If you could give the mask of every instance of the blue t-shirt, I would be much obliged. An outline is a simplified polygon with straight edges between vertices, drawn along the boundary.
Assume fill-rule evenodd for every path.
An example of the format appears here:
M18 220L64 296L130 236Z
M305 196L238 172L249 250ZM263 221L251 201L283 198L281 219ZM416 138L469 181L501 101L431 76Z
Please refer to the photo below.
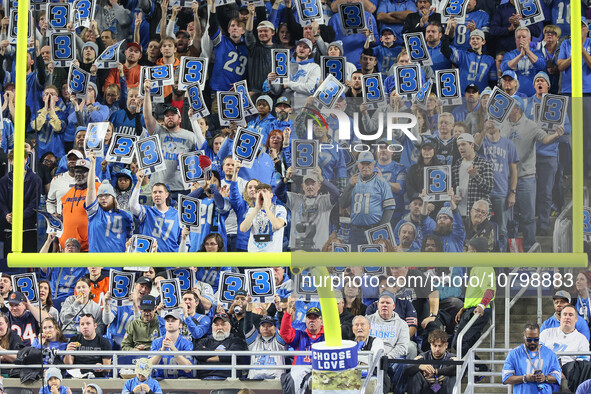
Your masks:
M493 167L493 176L494 184L493 189L490 194L491 197L507 197L509 189L510 169L510 164L519 162L518 154L514 143L502 136L498 142L491 141L486 135L478 152L478 155L492 163Z
M561 380L562 370L558 358L550 349L541 344L539 351L534 353L525 348L524 344L510 351L503 366L502 375L503 383L511 376L520 376L528 374L532 374L537 370L541 370L544 375L549 375L554 376L557 380L558 384L552 385L548 383L543 383L539 384L535 382L517 384L512 387L515 394L533 394L544 393L549 394L558 389ZM538 387L542 387L541 391Z
M163 369L155 369L154 377L158 379L167 378L175 379L179 377L184 377L188 378L192 377L190 372L188 373L181 369L173 369L169 370ZM182 336L180 334L174 344L178 351L193 351L193 343ZM174 355L170 356L166 355L161 357L159 364L162 365L177 365ZM152 342L151 351L160 351L165 336L156 339ZM187 355L185 358L192 360L192 357Z
M390 185L386 181L374 174L369 180L364 181L360 179L354 187L351 198L351 224L357 226L370 226L378 224L382 218L383 214L386 209L395 209L395 202Z
M396 206L394 211L400 212L404 211L405 207L405 183L407 172L406 168L402 165L394 161L386 165L382 165L376 162L376 168L380 168L383 178L388 182L399 183L402 189L398 192L393 194Z
M565 37L570 35L571 28L570 23L570 1L564 0L546 0L547 4L551 7L551 20L553 25L560 27L561 31L561 37Z
M379 15L379 13L388 13L393 12L408 11L417 12L416 4L414 1L408 0L397 1L395 0L381 0L378 7L376 11L376 15ZM395 23L393 24L381 22L380 25L380 31L386 27L391 28L395 36L396 36L395 45L404 45L404 41L402 36L403 24Z
M167 211L163 213L153 206L142 206L140 216L137 218L141 224L141 234L153 237L157 239L159 252L178 252L182 230L180 226L178 211L170 206Z
M431 59L433 63L431 67L433 71L448 69L452 68L452 64L450 60L445 56L441 52L441 42L436 47L432 47L427 44L427 49L430 55Z
M146 384L154 394L162 394L162 390L158 382L154 379L150 377L145 381L141 382L137 376L136 377L127 381L126 382L122 390L121 394L128 394L133 393L134 388L141 384Z
M583 93L591 93L591 68L583 61L582 75L583 79ZM562 72L562 86L561 93L572 93L572 87L571 82L572 80L571 65L567 69ZM571 57L571 41L570 39L562 41L560 48L558 59L566 59ZM587 38L583 44L584 50L589 54L591 54L591 38Z
M89 207L85 206L89 220L88 231L89 249L89 253L125 252L127 239L132 236L133 226L133 219L130 213L122 210L112 211L106 211L99 206L98 200L95 200Z

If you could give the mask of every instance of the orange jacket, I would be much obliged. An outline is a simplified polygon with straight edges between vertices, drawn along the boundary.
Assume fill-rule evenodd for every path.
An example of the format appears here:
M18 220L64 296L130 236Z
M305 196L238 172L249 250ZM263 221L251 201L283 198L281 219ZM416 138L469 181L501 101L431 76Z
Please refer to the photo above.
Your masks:
M59 240L62 250L65 250L65 242L70 238L77 238L81 245L81 252L88 252L88 217L84 206L85 204L87 189L79 190L74 186L61 198L62 204L63 233ZM97 191L101 183L96 182L95 187Z

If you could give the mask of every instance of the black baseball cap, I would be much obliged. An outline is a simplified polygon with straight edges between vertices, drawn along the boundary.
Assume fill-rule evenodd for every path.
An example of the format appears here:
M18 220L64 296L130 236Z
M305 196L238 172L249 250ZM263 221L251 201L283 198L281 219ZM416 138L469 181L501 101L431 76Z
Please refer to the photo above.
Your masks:
M26 303L28 300L24 294L20 292L12 292L8 298L8 303L11 304L17 304L22 303L20 302Z
M476 84L472 83L468 85L467 85L465 89L466 92L468 89L472 89L476 91L477 92L479 92L479 88Z
M151 288L153 284L151 279L145 276L140 276L136 281L136 283L142 285L146 285L150 287Z
M146 295L141 298L140 303L140 310L154 310L156 306L156 298L150 295Z
M430 146L431 148L435 149L435 145L433 141L430 139L423 139L423 141L420 146L420 149L422 149L426 146Z
M311 307L306 311L306 315L304 316L308 317L310 315L316 315L320 317L322 316L321 313L320 309L316 307Z
M170 105L164 106L162 114L165 115L166 115L167 112L172 111L176 114L180 116L181 114L178 108L174 106Z
M270 323L269 324L275 325L275 319L270 316L266 315L261 319L259 323L259 328L262 324L266 323Z
M246 291L241 289L241 290L236 291L235 296L235 297L238 296L245 296L245 297L247 296L247 292Z
M229 319L228 315L224 313L219 313L221 314L216 314L213 319L212 322L215 322L216 319L221 319L226 322L229 322Z

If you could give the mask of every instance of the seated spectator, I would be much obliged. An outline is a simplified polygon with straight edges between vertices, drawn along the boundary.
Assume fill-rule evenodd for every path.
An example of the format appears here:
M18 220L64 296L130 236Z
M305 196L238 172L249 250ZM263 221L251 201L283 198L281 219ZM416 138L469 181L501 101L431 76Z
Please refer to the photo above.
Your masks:
M423 235L421 231L421 212L423 204L423 200L419 194L415 194L410 197L409 208L410 212L406 215L402 217L400 221L396 225L394 229L394 235L396 243L400 243L400 239L398 235L400 227L405 223L411 223L415 226L416 232L415 239L413 243L413 247L420 249L423 239ZM429 216L424 217L424 226L430 230L434 230L436 226L435 221Z
M155 313L156 305L156 298L150 295L146 295L141 298L139 305L139 308L141 312L141 316L132 321L126 328L126 332L121 344L121 350L126 351L143 350L147 350L151 349L152 341L160 335L159 328L159 322Z
M577 298L575 306L579 315L589 324L591 320L591 304L590 293L589 289L591 289L591 271L584 270L578 273L575 281L574 292L573 292Z
M57 321L59 320L59 314L58 310L54 307L52 299L52 290L50 285L47 280L40 280L39 283L39 296L41 300L42 306L42 310L46 312L53 318Z
M42 349L62 350L66 350L68 342L64 336L56 320L51 317L46 317L41 323L41 332L37 337L33 339L31 346L35 348ZM52 352L44 356L44 362L47 364L53 364L56 358ZM61 362L61 356L57 357Z
M555 293L553 297L553 305L555 313L551 317L544 321L540 329L540 333L547 329L551 328L560 327L560 318L562 310L565 306L571 304L571 295L566 291L562 290ZM578 319L576 321L575 326L576 330L582 334L588 339L590 335L590 331L587 323L584 318L577 314Z
M434 330L429 334L428 341L430 345L430 350L420 354L415 359L420 360L424 360L429 363L418 365L414 364L407 367L404 372L408 379L408 394L417 394L439 392L440 388L442 393L452 393L456 379L456 365L441 364L440 361L457 360L455 354L448 352L448 337L446 332L441 330Z
M162 394L162 390L159 383L151 377L152 371L152 364L148 358L141 358L136 360L135 361L135 369L136 377L125 382L125 384L122 390L121 394L141 393L152 394Z
M312 307L307 310L305 318L306 330L297 330L292 327L292 320L296 311L295 306L296 298L291 296L288 302L288 307L284 314L280 326L280 334L285 343L296 350L311 350L312 344L324 341L324 329L320 309L316 307ZM303 394L310 383L311 375L311 357L307 356L295 356L293 362L295 367L281 377L282 388L284 393L293 394Z
M182 324L182 317L179 311L175 311L167 312L164 318L165 322L165 331L164 335L157 338L152 341L151 351L171 352L174 355L155 355L150 358L152 365L192 365L191 356L184 356L177 353L180 351L193 351L193 344L187 339L180 335L180 331ZM170 370L162 369L156 369L155 378L168 378L191 377L191 370L187 369L183 370L179 369Z
M513 385L515 392L554 392L559 390L562 375L559 361L555 354L547 347L540 343L540 330L537 324L527 323L523 332L524 344L510 351L506 359L503 367L502 376L503 383Z
M94 296L90 291L90 280L85 277L78 279L75 285L77 295L72 295L65 300L61 308L60 319L62 323L62 331L66 337L71 337L78 332L79 324L82 316L86 314L91 314L98 327L99 336L104 330L104 325L102 321L102 316L103 312L101 307L97 304L91 301Z
M385 347L385 355L390 359L403 359L407 358L409 342L410 342L409 331L406 323L394 312L395 304L395 297L393 293L385 292L380 295L378 303L378 311L374 314L368 316L368 320L371 325L370 335L374 336L383 340ZM392 385L395 389L395 393L403 393L405 389L402 378L402 373L404 369L404 364L393 363L389 363L387 373L391 379Z
M49 367L45 372L45 380L47 384L41 387L38 394L71 394L70 388L61 384L62 380L63 380L61 372L58 368L54 367Z
M489 217L490 213L489 202L485 198L474 202L470 211L470 215L466 222L466 238L464 244L464 251L467 251L469 241L477 237L481 237L487 240L488 246L488 252L498 251L497 242L498 242L497 233L497 225L491 221Z
M31 342L39 333L39 322L48 317L49 317L48 313L31 304L25 295L20 292L13 292L8 298L8 303L11 311L8 314L10 320L11 328L22 340L25 346L31 346Z
M84 394L103 394L103 392L99 385L93 383L89 384L86 384L85 382L85 387L83 393Z
M370 335L371 326L369 320L363 316L355 316L353 320L353 332L355 341L358 345L360 351L369 351L373 352L375 357L380 349L384 350L385 346L383 340L379 338ZM384 392L391 386L389 375L384 373ZM360 356L359 361L360 365L369 365L369 360L364 356ZM367 371L362 371L362 377L367 378Z
M90 280L91 284L91 292L94 296L91 300L103 307L105 293L106 294L108 292L109 286L109 277L108 273L103 273L103 267L89 267L88 272L85 276Z
M10 323L9 318L5 313L0 313L0 350L19 350L24 347L21 339L15 332L10 329ZM0 356L0 360L1 362L10 364L14 362L17 356L16 354L9 354ZM9 374L10 370L5 369L1 370L0 368L0 374Z
M97 324L94 315L89 313L84 313L80 315L79 331L81 332L71 338L66 350L71 351L78 350L87 352L98 351L111 351L111 345L107 339L97 333ZM104 377L108 375L110 370L100 368L100 366L111 364L111 357L107 355L66 355L64 358L64 364L78 364L99 365L94 369L82 369L81 371L83 374L91 372L97 377Z
M218 313L213 319L211 336L200 339L196 346L195 350L210 351L243 350L248 350L246 343L242 337L231 332L232 327L230 323L230 319L226 313ZM200 363L206 363L211 366L211 370L201 370L197 371L197 377L201 379L217 380L229 378L232 371L228 370L216 370L215 365L231 365L231 360L230 356L198 356L196 360Z
M540 343L549 348L554 352L588 352L589 344L584 335L577 331L575 327L578 317L576 309L571 303L563 307L560 316L560 326L546 329L540 333ZM577 360L588 360L590 356L560 356L559 361L562 366L565 377L570 380L567 372L573 365L567 366Z

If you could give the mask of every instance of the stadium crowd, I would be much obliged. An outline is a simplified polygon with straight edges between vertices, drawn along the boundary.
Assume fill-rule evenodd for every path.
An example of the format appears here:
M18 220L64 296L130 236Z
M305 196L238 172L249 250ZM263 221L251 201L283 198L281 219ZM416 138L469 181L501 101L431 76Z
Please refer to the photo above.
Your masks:
M444 2L424 0L362 0L367 29L351 34L344 32L338 6L346 1L322 2L322 19L311 23L300 23L299 3L288 0L245 4L215 0L170 5L168 0L97 1L87 28L68 23L64 30L76 33L75 66L90 74L86 97L72 95L68 68L56 63L45 7L33 13L34 32L27 56L27 95L24 251L48 253L129 252L133 233L154 238L154 252L227 252L331 251L348 245L354 252L373 243L365 235L377 226L390 225L392 238L374 241L388 252L514 252L530 250L539 236L551 235L550 216L566 205L562 182L571 169L570 121L548 133L536 123L536 112L546 93L571 95L570 4L564 0L542 0L544 20L525 26L512 1L468 0L465 22L441 22ZM300 367L283 376L284 357L263 355L266 349L305 349L324 338L320 305L292 296L292 274L281 268L274 268L275 303L254 304L246 292L238 291L228 310L218 300L220 272L238 272L237 267L216 268L194 268L196 282L182 296L181 309L159 316L162 307L158 282L169 274L152 269L139 273L127 307L111 301L108 270L97 268L50 268L37 271L42 310L31 304L22 292L13 292L10 273L3 273L0 282L0 347L7 350L27 346L74 350L256 350L262 354L243 363L278 366L277 370L249 370L248 378L281 378L286 392L300 392L309 379L310 357L296 357L292 362ZM393 267L382 275L379 288L344 287L338 299L344 338L357 341L361 350L384 349L388 358L452 359L458 333L475 312L481 316L464 339L463 354L475 343L489 319L496 288L493 269L425 271ZM300 171L292 161L292 142L306 138L306 124L317 103L312 97L322 83L321 56L345 56L345 91L334 106L359 122L361 134L374 135L381 115L364 104L363 75L380 73L389 111L415 115L417 122L410 134L394 133L392 141L378 136L368 149L355 149L362 141L351 137L349 148L337 149L339 124L335 116L313 126L313 139L336 148L319 151L315 169ZM0 77L3 92L0 161L0 223L5 255L11 251L15 49L9 38L9 10L4 8L0 34ZM422 83L435 80L437 70L459 68L462 105L444 105L433 89L423 105L398 93L396 67L411 64L403 38L404 33L422 33L433 65L420 67ZM246 118L246 128L262 135L262 144L250 165L235 159L237 123L220 124L218 94L245 80L255 111ZM150 377L151 365L211 363L211 370L154 370L155 378L226 379L230 371L214 368L229 361L225 356L191 358L173 353L141 361L135 383L159 392ZM116 135L159 136L164 167L148 176L135 157L130 164L106 161L107 152ZM437 385L453 384L454 368L390 364L385 385L397 391ZM192 110L187 94L177 84L182 57L206 57L210 66L201 92L210 116ZM493 283L463 290L446 283L435 289L387 286L387 277L440 275L443 271L452 276L490 274ZM496 86L517 102L502 125L486 119L487 102ZM442 201L432 201L426 190L425 167L451 165ZM182 194L200 200L198 233L180 225L177 202ZM187 186L180 171L179 154L202 150L199 162L206 178ZM143 67L173 65L175 84L162 87L163 101L151 96L156 82L144 77ZM591 41L587 21L583 16L583 93L591 95ZM272 49L289 49L291 77L279 83L271 59ZM103 152L88 153L87 125L107 123ZM67 356L58 361L68 364L109 364L110 358L102 356ZM120 42L119 64L99 68L97 62L106 49ZM63 232L45 234L46 224L39 209L62 221ZM576 311L589 323L589 295L579 289ZM524 336L532 339L539 327L527 326ZM591 287L591 275L583 278L582 290ZM107 376L110 371L94 369L93 376ZM364 275L363 271L349 268L346 275ZM47 379L62 380L54 370Z

